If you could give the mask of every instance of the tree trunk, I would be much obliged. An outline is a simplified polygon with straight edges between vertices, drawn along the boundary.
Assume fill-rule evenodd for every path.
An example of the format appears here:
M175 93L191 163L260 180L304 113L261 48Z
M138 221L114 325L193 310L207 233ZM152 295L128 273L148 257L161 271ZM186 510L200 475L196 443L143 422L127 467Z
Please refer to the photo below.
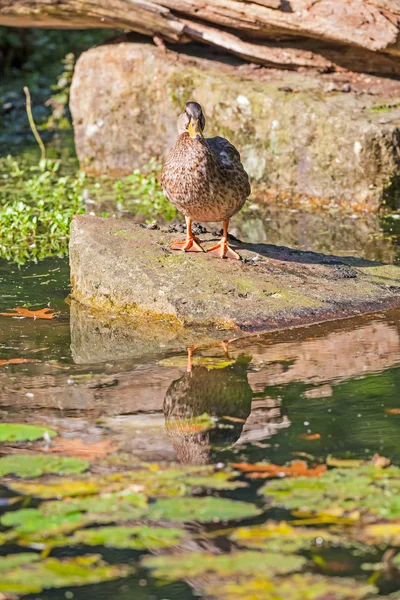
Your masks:
M217 46L251 61L270 66L289 68L312 68L321 70L348 69L386 74L398 74L400 70L400 0L215 0L208 2L195 0L0 0L0 25L75 29L80 28L107 28L131 30L147 35L160 37L169 42L187 42L194 40Z

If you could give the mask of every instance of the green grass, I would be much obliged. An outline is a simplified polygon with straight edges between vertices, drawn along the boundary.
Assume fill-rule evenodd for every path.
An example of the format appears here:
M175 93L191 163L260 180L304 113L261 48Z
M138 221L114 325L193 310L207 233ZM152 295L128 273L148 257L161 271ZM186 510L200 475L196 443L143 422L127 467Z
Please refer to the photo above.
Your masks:
M131 213L138 217L151 220L160 217L168 221L176 216L175 209L164 197L158 181L160 167L153 162L141 171L135 170L130 176L115 182L102 178L98 181L92 178L86 177L84 173L71 171L70 165L51 159L43 160L37 165L25 165L10 156L0 160L0 258L22 264L28 261L38 261L50 256L62 256L67 255L70 223L75 214L85 213L84 197L89 197L92 203L88 207L91 213L106 216L114 215L117 207L119 212ZM106 206L103 199L107 199Z

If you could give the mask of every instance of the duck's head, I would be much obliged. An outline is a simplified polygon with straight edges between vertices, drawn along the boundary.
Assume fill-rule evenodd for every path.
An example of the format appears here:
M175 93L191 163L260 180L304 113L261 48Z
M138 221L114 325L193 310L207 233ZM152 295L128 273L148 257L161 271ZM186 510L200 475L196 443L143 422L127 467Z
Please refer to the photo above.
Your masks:
M203 138L203 131L205 127L205 119L201 105L196 102L187 102L183 113L179 116L178 123L178 131L179 135L185 132L188 132L191 138L194 139L199 140Z

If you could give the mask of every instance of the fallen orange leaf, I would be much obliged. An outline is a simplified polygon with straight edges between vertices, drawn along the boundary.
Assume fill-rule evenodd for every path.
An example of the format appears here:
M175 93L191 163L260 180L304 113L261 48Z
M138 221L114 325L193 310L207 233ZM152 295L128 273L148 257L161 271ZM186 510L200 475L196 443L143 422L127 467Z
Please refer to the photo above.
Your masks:
M0 366L8 365L11 364L15 364L30 363L37 362L33 359L15 358L7 360L0 360Z
M302 439L310 441L320 439L321 435L319 433L309 434L306 433L298 435L299 439Z
M299 477L303 476L310 477L318 477L324 473L327 469L326 465L317 465L316 467L308 468L306 461L296 460L287 466L282 466L269 463L252 464L246 463L233 463L232 466L240 471L249 473L248 477L253 479L275 477L282 477L286 476L293 477Z
M103 440L93 444L87 444L80 438L54 438L50 447L49 450L56 453L65 454L69 456L84 457L90 458L96 456L105 456L113 452L117 449L111 445L113 443L109 440Z
M400 414L400 408L387 408L386 410L385 408L385 413L390 414Z
M9 310L14 312L4 312L0 313L1 316L18 317L24 317L37 319L52 319L55 317L55 313L48 307L39 310L33 311L23 307L17 307Z

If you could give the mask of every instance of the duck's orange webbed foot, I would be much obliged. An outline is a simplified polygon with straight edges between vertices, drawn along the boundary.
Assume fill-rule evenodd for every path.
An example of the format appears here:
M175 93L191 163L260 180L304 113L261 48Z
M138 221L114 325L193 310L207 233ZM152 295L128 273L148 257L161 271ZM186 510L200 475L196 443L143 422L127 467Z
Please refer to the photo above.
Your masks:
M221 258L225 258L232 259L241 260L240 255L233 250L228 244L228 232L229 220L225 219L223 222L223 228L222 237L219 243L212 247L206 251Z
M185 240L186 241L179 242L175 242L170 245L170 249L175 250L181 250L185 252L204 252L204 250L198 242L197 238L192 237Z
M221 258L225 258L232 259L241 260L240 255L233 250L227 243L226 239L223 239L217 244L206 251Z

